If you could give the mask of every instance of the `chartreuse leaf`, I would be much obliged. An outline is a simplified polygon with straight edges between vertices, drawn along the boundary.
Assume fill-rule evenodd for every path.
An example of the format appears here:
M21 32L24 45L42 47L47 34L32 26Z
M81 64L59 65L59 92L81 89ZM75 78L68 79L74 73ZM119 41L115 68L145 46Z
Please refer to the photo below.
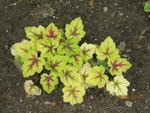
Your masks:
M44 90L49 94L53 91L58 83L58 81L57 77L53 76L49 74L44 73L44 74L41 75L41 77L40 82L43 87Z
M129 94L127 94L128 90L127 88L130 84L129 81L128 81L122 76L116 76L114 79L114 81L110 81L107 83L106 84L106 90L110 92L110 94L111 94L115 96L115 95L118 96L125 96Z
M80 53L80 48L77 43L78 43L76 39L69 39L67 40L63 41L65 42L60 43L57 49L57 52L60 54L64 54L68 56L69 56Z
M96 46L93 44L91 44L83 43L80 48L81 48L81 50L85 59L87 60L92 59L93 55L94 54L96 50Z
M61 31L60 33L57 27L56 27L54 23L50 23L46 28L45 32L44 33L44 37L49 39L58 41L58 43L61 37Z
M38 86L34 85L33 81L31 80L26 80L24 83L24 88L27 94L32 96L37 95L41 95L41 90Z
M92 68L90 64L91 63L85 63L81 69L80 71L80 75L82 79L82 86L86 89L92 85L88 84L85 82L87 77L88 77L92 70Z
M108 76L104 74L105 72L105 68L102 66L97 66L93 67L91 72L89 76L87 77L86 82L88 84L92 84L90 85L96 86L96 85L100 88L104 87L105 85L108 81Z
M83 57L81 53L72 55L71 56L68 62L72 64L74 64L72 65L79 69L81 69L81 68L83 64Z
M78 72L77 68L74 67L69 65L66 65L64 68L62 76L60 76L60 79L62 83L66 86L69 86L73 84L80 84L82 82L80 74Z
M63 101L66 102L68 102L72 105L79 103L82 103L83 101L83 97L85 94L85 90L81 85L77 84L72 84L74 85L66 86L62 89L63 94L64 93L63 97Z
M36 43L37 47L37 49L41 52L41 56L43 57L47 57L47 56L55 53L55 49L57 48L58 44L58 42L54 40L52 41L48 39L44 39L40 40Z
M108 66L110 66L110 70L109 71L111 75L122 75L122 73L127 71L132 65L131 63L126 60L128 59L117 57L118 56L108 59Z
M101 60L105 60L107 58L112 58L112 57L120 55L119 54L119 50L117 49L115 44L110 36L108 36L101 44L97 49L96 51L97 57L97 59Z
M39 25L38 27L32 26L34 27L25 27L25 29L26 37L32 40L43 39L43 33L45 30L45 28L43 26Z
M31 51L25 56L24 57L24 63L22 67L23 72L23 76L26 77L32 76L36 73L35 72L39 73L43 70L43 66L45 63L45 62L44 58L40 57L39 58L36 51Z
M52 56L54 55L49 55L47 59L47 61L45 67L46 69L51 71L51 75L57 76L61 76L62 75L62 71L66 65L67 61L67 57L66 56L56 55Z
M23 57L24 55L28 53L28 52L32 47L31 42L26 40L22 40L20 43L16 43L12 45L11 50L12 55L17 56Z
M150 1L149 1L145 3L144 8L145 13L146 12L150 12Z
M84 25L83 27L82 21L80 17L77 17L79 18L74 18L76 19L72 20L70 24L66 24L65 31L66 29L65 35L67 38L68 39L74 38L78 39L79 42L84 36L86 34L84 30L83 29Z

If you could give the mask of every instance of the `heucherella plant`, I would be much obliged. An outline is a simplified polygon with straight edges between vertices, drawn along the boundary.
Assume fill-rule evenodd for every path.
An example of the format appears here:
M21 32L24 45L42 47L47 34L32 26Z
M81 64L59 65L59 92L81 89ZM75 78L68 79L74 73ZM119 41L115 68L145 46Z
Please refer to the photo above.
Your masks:
M66 24L64 33L61 28L60 30L52 21L46 28L40 25L38 27L32 26L25 27L25 31L27 39L25 39L20 42L13 44L11 48L11 53L15 58L17 65L21 66L22 73L24 78L27 79L24 83L24 88L27 94L32 96L35 95L41 95L42 89L49 94L50 94L57 88L59 83L63 83L62 93L63 91L63 101L68 102L72 105L82 103L85 93L88 88L98 87L99 89L103 88L110 92L111 95L118 96L124 96L128 94L128 89L127 87L131 84L123 76L126 71L132 66L130 62L125 58L122 58L119 53L119 50L111 37L109 35L100 45L92 44L85 42L82 44L80 42L85 35L83 23L80 17L73 19L70 24Z

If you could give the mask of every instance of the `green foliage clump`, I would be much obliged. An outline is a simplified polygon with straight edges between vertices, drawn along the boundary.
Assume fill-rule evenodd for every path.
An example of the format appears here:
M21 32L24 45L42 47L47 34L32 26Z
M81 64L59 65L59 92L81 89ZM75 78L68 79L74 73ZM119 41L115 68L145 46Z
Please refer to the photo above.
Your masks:
M119 55L119 50L111 37L109 36L99 45L93 44L89 44L85 41L83 44L79 44L79 43L85 35L86 33L83 28L84 28L82 21L80 17L73 19L70 24L66 24L65 32L57 28L57 27L54 23L50 23L46 28L42 26L34 27L36 26L30 27L25 27L26 36L29 40L24 40L18 43L15 43L11 48L11 52L14 56L16 61L21 63L22 69L23 77L29 79L25 81L24 86L26 93L30 95L40 95L42 90L41 91L40 85L36 82L39 82L43 88L48 94L52 93L60 82L63 84L63 90L62 88L64 102L68 102L72 105L83 102L83 97L86 93L86 89L96 87L100 88L98 89L104 88L112 94L112 95L121 96L127 95L128 90L127 88L130 83L122 76L131 66L127 59L123 58ZM35 77L37 79L35 82Z
M144 11L146 12L150 12L150 1L147 1L144 6Z

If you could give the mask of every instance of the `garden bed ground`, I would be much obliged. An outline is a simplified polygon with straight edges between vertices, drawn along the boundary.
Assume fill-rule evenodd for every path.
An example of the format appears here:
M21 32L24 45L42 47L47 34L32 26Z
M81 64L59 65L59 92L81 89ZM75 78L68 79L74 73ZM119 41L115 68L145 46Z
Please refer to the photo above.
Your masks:
M0 113L149 113L150 109L150 64L150 14L143 11L143 7L146 0L0 0ZM66 23L68 23L73 19L79 16L81 17L85 26L85 30L87 33L83 41L99 44L106 37L110 35L119 46L120 41L126 44L126 48L122 52L123 55L128 58L133 65L131 69L124 75L131 83L129 90L129 95L126 99L122 99L112 96L107 92L103 88L102 90L96 89L90 89L88 90L83 103L79 105L72 106L63 102L62 97L62 93L58 87L58 90L49 95L43 92L41 96L37 97L30 97L26 95L23 88L23 84L24 80L21 73L13 63L13 57L10 53L10 48L12 44L25 38L24 27L27 26L36 26L40 24L44 26L48 25L52 21L56 23L59 28L64 28Z

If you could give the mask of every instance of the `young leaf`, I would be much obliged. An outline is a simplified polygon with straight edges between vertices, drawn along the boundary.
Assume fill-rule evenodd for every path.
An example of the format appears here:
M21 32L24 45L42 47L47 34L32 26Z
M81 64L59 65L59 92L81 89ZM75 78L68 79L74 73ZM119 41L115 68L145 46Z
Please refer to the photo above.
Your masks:
M77 71L78 71L77 68L73 67L74 66L67 65L66 67L65 65L62 76L60 76L60 79L62 83L66 86L69 86L73 84L81 84L82 80L81 81L81 77Z
M68 102L72 105L79 103L82 103L83 101L83 97L85 94L85 89L80 85L72 85L70 86L65 86L62 90L63 94L64 93L63 97L63 101L66 102Z
M26 77L27 77L31 76L35 74L35 72L39 73L43 70L43 66L45 63L45 62L44 58L40 57L37 56L37 52L35 51L31 51L25 56L24 57L24 63L22 67L23 72L23 76Z
M82 86L86 89L92 85L88 84L85 82L87 77L88 77L92 70L90 63L85 63L81 69L80 71L80 75L82 79Z
M111 58L115 56L118 56L119 54L119 50L117 49L115 44L110 36L109 36L104 40L104 43L103 41L98 49L97 47L96 53L97 55L97 59L101 60L105 60L107 57L108 59Z
M125 72L132 66L130 62L129 62L124 58L115 57L108 59L108 66L110 66L110 71L109 69L110 74L114 76L115 75L122 75L122 72Z
M63 41L65 42L60 43L57 49L57 52L60 54L67 54L65 55L69 56L80 53L80 48L77 43L77 40L75 39L70 39L68 40Z
M24 83L24 88L27 94L32 96L37 95L41 95L41 90L38 86L34 85L32 80L26 80Z
M129 81L128 81L122 76L116 76L114 79L114 81L110 81L107 83L106 84L106 90L110 92L110 94L118 96L125 96L129 94L127 94L128 90L127 88L130 84Z
M58 83L58 81L57 77L53 76L49 74L49 75L45 73L41 75L41 77L40 82L46 92L49 94L53 91Z
M20 43L16 43L12 45L11 50L11 54L14 56L18 56L22 57L26 54L27 54L29 50L30 50L32 46L30 42L26 40L22 40Z
M56 55L52 56L54 55L49 55L47 59L47 61L45 67L46 69L51 71L51 75L57 76L61 76L62 75L62 71L66 65L67 61L67 57L59 55Z
M58 43L61 37L61 31L60 33L57 27L56 27L54 23L50 23L48 26L47 28L46 26L46 29L44 33L44 37L49 39L58 41Z
M58 42L54 40L52 41L48 39L41 39L43 40L39 40L36 44L37 45L37 49L41 52L41 56L44 57L46 57L50 55L55 53L55 49L57 48L58 44Z
M108 81L108 76L104 74L105 72L105 68L102 66L98 67L100 66L97 66L93 67L91 72L89 76L87 77L86 82L88 84L90 84L94 86L98 85L99 88L101 88L105 86L105 85Z
M43 33L45 30L45 28L44 27L40 25L41 26L36 27L32 26L34 27L25 27L25 29L26 37L32 40L42 39L43 37Z
M92 44L83 43L80 48L81 48L81 50L85 59L90 60L88 59L92 59L93 55L94 54L96 50L96 46Z
M66 39L74 38L78 39L79 42L84 36L85 35L85 31L83 29L84 25L83 27L82 21L80 17L77 17L79 18L74 18L76 19L72 20L70 24L66 24L65 31L66 29L65 36L68 38Z

